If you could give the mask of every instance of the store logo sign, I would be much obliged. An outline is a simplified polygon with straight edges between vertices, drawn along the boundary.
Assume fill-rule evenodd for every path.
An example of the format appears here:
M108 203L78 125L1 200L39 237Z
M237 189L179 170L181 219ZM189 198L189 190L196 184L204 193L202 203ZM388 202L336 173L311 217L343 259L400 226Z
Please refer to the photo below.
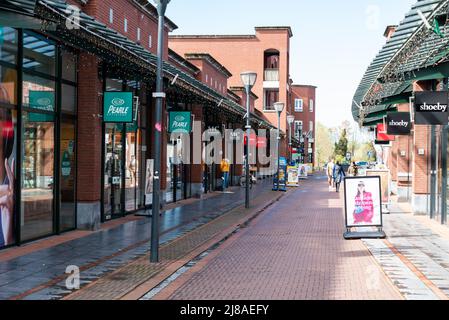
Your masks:
M38 111L45 111L43 112L28 112L28 122L51 122L55 119L52 113L55 111L55 95L53 91L37 91L29 90L29 107Z
M129 123L133 122L133 94L130 92L104 92L104 122L111 123Z
M447 92L423 91L425 92L415 92L415 125L448 125L449 110L448 109L449 101L449 97Z
M390 135L409 135L411 131L411 117L409 112L392 112L387 114L387 120L386 118L387 126L387 133Z
M169 117L169 132L172 133L184 133L189 134L191 131L191 112L170 112Z

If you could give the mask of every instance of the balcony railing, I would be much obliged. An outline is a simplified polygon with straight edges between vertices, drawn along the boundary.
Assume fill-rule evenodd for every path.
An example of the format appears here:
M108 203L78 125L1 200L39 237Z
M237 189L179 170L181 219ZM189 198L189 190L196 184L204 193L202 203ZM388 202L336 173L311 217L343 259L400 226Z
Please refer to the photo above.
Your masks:
M279 69L265 69L264 76L264 81L279 81Z

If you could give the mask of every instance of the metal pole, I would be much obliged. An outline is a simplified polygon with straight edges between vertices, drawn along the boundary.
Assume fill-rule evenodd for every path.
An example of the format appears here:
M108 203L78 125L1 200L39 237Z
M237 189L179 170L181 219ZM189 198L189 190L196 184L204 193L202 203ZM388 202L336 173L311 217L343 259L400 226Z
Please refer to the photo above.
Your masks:
M436 158L436 126L432 124L431 129L431 183L431 188L430 211L430 215L432 219L435 218L436 212Z
M158 126L154 132L154 153L155 157L154 162L153 192L152 207L151 241L151 247L150 262L155 263L159 262L159 222L160 200L160 191L161 185L160 181L161 165L161 157L162 133L162 113L163 99L165 95L163 91L162 67L164 34L164 17L168 1L160 1L157 8L159 17L158 21L158 38L157 61L156 86L156 92L152 95L156 98L155 122Z
M277 191L281 190L280 189L280 112L277 112L278 116L278 120L277 135Z
M448 150L447 152L448 144L448 134L449 126L444 126L442 130L442 184L441 207L441 221L442 225L447 223L447 178Z
M250 171L249 173L250 167L249 163L250 141L251 128L250 123L250 86L245 86L247 100L246 103L247 114L246 121L247 138L246 151L246 168L245 166L246 174L245 199L245 205L246 209L249 209L250 205L250 191L249 187L250 181Z
M292 161L292 139L291 128L292 124L290 122L289 125L289 160Z

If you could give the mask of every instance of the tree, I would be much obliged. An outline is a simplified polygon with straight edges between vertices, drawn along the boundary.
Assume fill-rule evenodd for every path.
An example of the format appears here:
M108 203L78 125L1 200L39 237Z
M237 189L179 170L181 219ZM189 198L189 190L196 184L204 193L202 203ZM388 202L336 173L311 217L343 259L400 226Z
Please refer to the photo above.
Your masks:
M356 150L354 158L355 161L362 161L366 162L375 161L377 157L376 156L376 151L372 143L373 142L367 142L365 143L364 143ZM370 153L371 157L368 157Z
M343 129L339 140L335 145L334 156L336 160L336 161L343 162L346 158L346 157L348 150L348 144L347 133L346 129Z
M332 133L330 129L319 122L317 122L316 135L316 163L315 165L320 167L327 163L333 155L334 150L334 146L332 142Z

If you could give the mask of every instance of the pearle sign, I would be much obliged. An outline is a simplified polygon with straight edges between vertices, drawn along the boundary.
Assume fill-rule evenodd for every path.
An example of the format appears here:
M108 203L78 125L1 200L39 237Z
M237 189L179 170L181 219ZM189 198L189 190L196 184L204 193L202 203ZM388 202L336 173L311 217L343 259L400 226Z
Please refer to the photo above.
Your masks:
M103 116L104 122L113 123L129 123L133 122L133 96L132 92L104 92L104 101Z

